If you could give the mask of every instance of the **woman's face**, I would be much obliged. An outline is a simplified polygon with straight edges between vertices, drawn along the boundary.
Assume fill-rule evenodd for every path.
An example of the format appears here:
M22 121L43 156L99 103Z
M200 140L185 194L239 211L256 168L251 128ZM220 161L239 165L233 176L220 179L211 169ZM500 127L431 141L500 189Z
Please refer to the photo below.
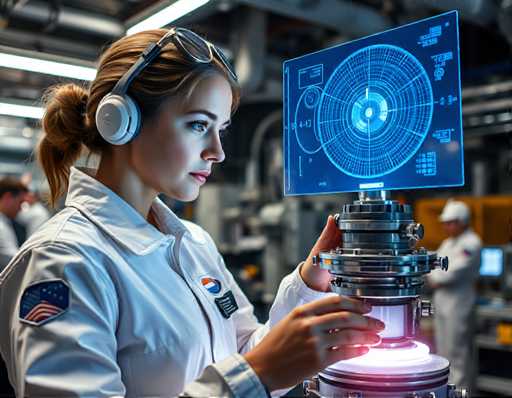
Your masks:
M200 188L206 181L214 163L222 162L226 158L219 138L230 123L232 99L232 90L227 80L218 74L203 79L197 84L189 98L173 98L164 103L160 111L150 120L143 124L141 132L133 142L131 154L132 166L145 185L178 200L189 201L196 199Z

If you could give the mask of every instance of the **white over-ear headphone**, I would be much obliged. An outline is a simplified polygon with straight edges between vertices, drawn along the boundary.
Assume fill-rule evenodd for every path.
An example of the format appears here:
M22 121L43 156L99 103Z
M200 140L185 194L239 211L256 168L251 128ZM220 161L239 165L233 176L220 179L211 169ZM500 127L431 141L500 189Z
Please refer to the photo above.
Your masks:
M96 125L99 132L104 139L111 144L116 145L121 145L126 143L133 139L138 133L140 125L140 111L138 106L132 98L127 95L117 95L110 93L102 99L99 104L95 115Z
M138 104L127 93L128 87L137 75L159 55L164 45L168 35L166 34L156 43L151 43L143 52L139 58L135 63L122 77L116 84L112 91L103 98L98 105L95 116L96 126L101 136L108 142L113 145L121 145L130 141L139 133L141 122L141 114Z

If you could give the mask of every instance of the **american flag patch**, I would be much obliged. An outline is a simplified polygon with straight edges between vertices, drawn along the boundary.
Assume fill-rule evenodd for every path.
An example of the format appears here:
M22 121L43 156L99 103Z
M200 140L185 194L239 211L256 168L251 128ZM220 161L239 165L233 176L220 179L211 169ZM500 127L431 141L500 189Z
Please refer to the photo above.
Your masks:
M36 283L26 288L22 296L20 304L19 317L21 321L29 324L38 326L50 320L55 318L66 311L69 305L69 288L65 282L61 280L51 280Z

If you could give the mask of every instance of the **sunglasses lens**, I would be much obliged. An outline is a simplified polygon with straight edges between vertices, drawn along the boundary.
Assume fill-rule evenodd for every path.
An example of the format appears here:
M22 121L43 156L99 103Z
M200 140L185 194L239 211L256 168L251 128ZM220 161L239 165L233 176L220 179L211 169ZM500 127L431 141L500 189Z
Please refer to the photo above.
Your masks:
M210 48L205 40L193 32L185 29L180 29L176 31L176 37L179 41L184 50L194 59L199 62L206 63L212 61L212 54Z
M219 48L208 42L200 36L190 30L182 28L177 28L175 31L175 39L185 52L194 60L201 63L210 63L213 59L212 48L217 57L228 71L232 78L236 81L238 80L233 68L227 58Z

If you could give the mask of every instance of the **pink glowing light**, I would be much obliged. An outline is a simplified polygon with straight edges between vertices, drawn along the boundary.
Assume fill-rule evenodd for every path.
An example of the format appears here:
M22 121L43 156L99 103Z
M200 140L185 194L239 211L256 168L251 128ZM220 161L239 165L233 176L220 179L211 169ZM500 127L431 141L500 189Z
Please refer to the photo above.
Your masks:
M348 360L355 362L362 362L374 364L380 364L390 366L402 365L404 361L410 361L423 360L428 357L430 351L428 346L416 341L414 347L396 348L371 348L368 353L362 356Z
M429 364L433 359L428 346L419 342L414 342L414 347L398 348L371 348L367 354L347 360L338 362L330 367L348 372L365 373L384 373L393 370L393 373L411 372L411 367L422 367Z

